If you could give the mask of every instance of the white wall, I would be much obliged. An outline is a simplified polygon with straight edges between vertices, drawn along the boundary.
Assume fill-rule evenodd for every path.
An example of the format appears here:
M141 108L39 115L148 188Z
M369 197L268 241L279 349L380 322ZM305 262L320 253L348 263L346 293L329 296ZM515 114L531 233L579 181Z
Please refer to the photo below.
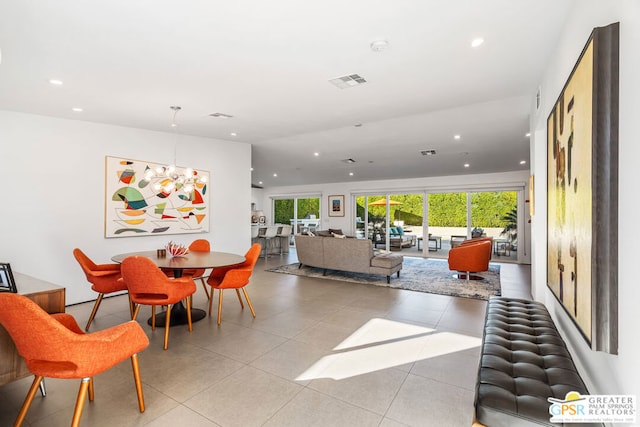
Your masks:
M542 244L536 245L532 262L535 293L536 297L547 305L568 342L591 393L604 394L632 394L640 396L640 370L637 365L640 355L640 347L637 343L640 312L637 308L640 301L640 287L638 283L637 254L637 243L640 238L640 227L638 223L638 173L637 161L640 157L638 114L640 110L640 81L637 74L640 69L640 3L633 0L608 1L582 0L575 3L565 27L565 31L557 42L557 51L550 59L541 83L542 91L542 106L538 113L532 108L532 157L535 161L536 190L537 200L546 196L546 119L594 27L603 26L620 21L619 185L619 252L618 275L619 305L619 356L591 351L574 326L546 286L546 247ZM546 210L540 210L541 205L537 203L532 230L535 242L546 242Z
M504 173L454 176L391 180L361 181L325 184L264 188L262 206L268 216L267 221L271 222L271 198L284 196L291 197L320 196L321 200L321 229L338 228L350 234L354 234L354 205L351 195L374 192L381 195L388 193L407 193L429 191L461 191L474 189L485 190L509 187L513 188L519 187L524 189L524 198L528 198L528 170ZM328 217L328 197L333 195L345 195L345 217ZM527 254L523 262L528 262L530 226L525 220L524 231L526 251L522 252Z
M239 143L122 127L4 111L0 111L0 182L4 184L2 207L0 211L0 261L11 263L12 269L66 287L67 305L96 298L72 254L73 248L79 247L98 263L106 263L117 253L157 249L171 239L187 244L196 238L209 238L214 250L244 254L250 245L250 145ZM210 171L210 232L203 234L110 238L104 238L105 155L164 163L174 163L174 150L176 164Z

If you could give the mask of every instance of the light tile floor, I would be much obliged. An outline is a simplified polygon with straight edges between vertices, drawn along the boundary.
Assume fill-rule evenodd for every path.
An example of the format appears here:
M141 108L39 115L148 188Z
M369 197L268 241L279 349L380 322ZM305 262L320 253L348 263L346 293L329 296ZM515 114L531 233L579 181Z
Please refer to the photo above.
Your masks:
M146 413L138 413L130 363L125 362L95 378L95 401L85 405L82 426L230 426L470 426L472 421L474 387L486 302L482 301L266 272L266 268L295 261L295 251L288 255L259 260L248 290L257 314L254 320L248 309L241 310L234 291L225 294L222 325L216 326L215 314L196 323L191 334L185 325L171 327L168 351L162 351L163 329L151 330L144 320L150 315L150 308L142 307L140 322L150 338L150 346L139 356L146 404ZM39 427L69 426L79 381L47 379L47 397L36 396L24 425ZM506 263L500 268L503 295L530 299L530 266ZM28 378L0 387L0 426L12 425L32 379ZM105 299L92 326L93 332L128 320L129 315L126 296ZM82 326L86 321L93 303L87 303L66 307ZM207 308L206 297L200 284L194 298L194 307Z

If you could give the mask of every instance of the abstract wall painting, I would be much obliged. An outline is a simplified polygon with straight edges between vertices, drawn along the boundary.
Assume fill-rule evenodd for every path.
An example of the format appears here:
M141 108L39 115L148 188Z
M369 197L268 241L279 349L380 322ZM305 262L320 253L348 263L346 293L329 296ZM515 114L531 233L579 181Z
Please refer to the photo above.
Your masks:
M617 278L618 214L618 77L619 25L615 23L608 26L594 29L586 45L547 120L547 186L548 225L547 236L547 284L592 349L617 354L618 340Z
M105 238L159 235L201 233L209 231L209 213L210 209L208 188L209 184L209 172L197 169L194 174L203 179L191 188L177 181L171 183L172 190L168 190L166 185L171 178L163 177L148 177L147 172L165 166L157 163L106 156L105 161ZM185 168L176 167L176 172L183 173Z

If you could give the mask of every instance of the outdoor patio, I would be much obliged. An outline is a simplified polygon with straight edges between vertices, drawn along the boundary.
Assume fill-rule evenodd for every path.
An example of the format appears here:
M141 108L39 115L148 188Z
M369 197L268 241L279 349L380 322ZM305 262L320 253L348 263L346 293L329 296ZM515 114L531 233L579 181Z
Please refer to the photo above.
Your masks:
M452 239L454 248L457 243L466 239L466 229L462 228L430 227L432 232L428 242L428 249L426 257L431 258L436 258L447 259L449 251L452 246ZM501 229L492 229L488 228L484 234L493 237L492 261L507 262L517 262L518 257L517 252L517 246L516 242L511 243L504 236L500 235ZM419 232L410 228L406 228L404 233L416 236L414 245L410 247L391 247L391 252L401 252L409 256L423 256L424 241ZM378 242L376 250L384 250L384 245Z

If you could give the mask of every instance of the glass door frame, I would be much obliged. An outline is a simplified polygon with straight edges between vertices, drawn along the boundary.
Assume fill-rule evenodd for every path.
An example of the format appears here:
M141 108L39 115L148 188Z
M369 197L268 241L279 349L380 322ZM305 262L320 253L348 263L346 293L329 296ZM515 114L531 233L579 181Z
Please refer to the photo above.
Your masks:
M293 219L292 228L292 234L299 234L297 229L297 225L301 218L298 218L298 199L318 199L319 203L318 216L317 220L318 224L321 224L322 216L322 194L314 193L303 193L299 194L292 194L277 196L270 196L271 202L271 218L275 223L275 200L293 200L293 217L289 220Z
M503 185L482 185L475 188L471 186L466 186L442 188L404 189L400 189L392 191L356 191L351 193L352 204L351 217L351 222L355 235L357 212L357 197L365 197L364 216L365 229L364 238L370 238L368 231L368 197L384 195L387 199L386 220L386 242L385 249L389 252L389 235L390 213L389 201L391 196L405 194L423 194L423 211L422 236L423 244L421 249L423 257L429 257L429 240L424 238L429 235L429 195L447 193L466 193L467 204L466 209L467 220L466 231L467 238L471 237L472 223L472 208L471 203L472 193L485 192L515 192L517 209L517 230L518 236L522 236L522 244L518 244L523 250L518 249L516 263L523 263L528 251L526 244L527 233L525 231L526 214L525 205L525 183L515 183Z

